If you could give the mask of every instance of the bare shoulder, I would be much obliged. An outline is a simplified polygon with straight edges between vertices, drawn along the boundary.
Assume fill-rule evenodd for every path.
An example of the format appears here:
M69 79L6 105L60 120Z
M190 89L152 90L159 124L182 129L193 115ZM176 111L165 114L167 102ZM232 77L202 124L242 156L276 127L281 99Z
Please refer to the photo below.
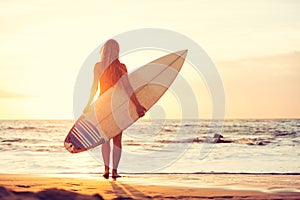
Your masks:
M102 67L102 65L103 67L102 62L97 62L94 67L94 69L98 69Z
M94 74L95 74L99 75L103 70L103 66L102 62L97 62L94 67Z

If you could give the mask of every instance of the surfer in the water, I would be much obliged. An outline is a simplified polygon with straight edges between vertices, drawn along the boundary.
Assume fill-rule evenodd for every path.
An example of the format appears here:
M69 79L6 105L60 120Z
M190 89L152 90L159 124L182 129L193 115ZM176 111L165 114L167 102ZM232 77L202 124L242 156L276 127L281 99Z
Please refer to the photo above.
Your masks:
M110 88L112 87L122 78L123 83L126 90L132 101L136 105L136 110L140 118L145 115L146 109L141 105L133 91L132 87L129 82L127 73L127 69L125 64L119 62L119 45L117 41L110 39L103 46L100 53L101 55L101 61L95 64L94 71L94 80L91 88L90 95L87 105L84 110L84 113L88 112L93 99L98 89L98 84L100 81L100 95L101 95ZM121 157L122 149L122 131L117 136L113 137L113 154L112 156L113 160L113 164L112 177L115 178L119 177L117 170L119 162ZM110 150L111 152L110 144L110 140L102 145L102 155L105 166L103 177L107 179L109 176Z

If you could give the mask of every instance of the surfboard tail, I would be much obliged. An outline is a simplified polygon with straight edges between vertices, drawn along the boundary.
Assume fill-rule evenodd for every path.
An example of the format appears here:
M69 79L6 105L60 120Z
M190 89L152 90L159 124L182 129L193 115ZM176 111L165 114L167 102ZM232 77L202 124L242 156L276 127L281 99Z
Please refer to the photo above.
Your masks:
M101 137L101 135L95 126L87 120L83 118L79 118L69 132L64 142L64 145L67 150L72 153L77 153L85 151L105 142L105 139Z

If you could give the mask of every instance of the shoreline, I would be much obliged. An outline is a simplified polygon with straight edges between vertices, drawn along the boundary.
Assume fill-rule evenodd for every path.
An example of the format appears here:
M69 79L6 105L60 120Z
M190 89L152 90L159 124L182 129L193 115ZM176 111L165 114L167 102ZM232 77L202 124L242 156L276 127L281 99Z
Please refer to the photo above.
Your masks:
M115 181L110 178L109 180L103 179L100 174L94 176L86 177L81 174L69 174L65 175L59 174L1 174L0 179L0 198L7 199L15 199L20 198L25 199L30 197L32 199L40 197L40 195L44 195L44 199L55 199L54 196L58 198L60 195L70 198L77 196L84 195L80 198L95 199L114 199L118 198L147 199L165 199L163 198L184 199L213 198L224 199L232 198L255 199L283 198L284 199L300 199L300 180L298 175L280 175L276 176L270 175L259 175L255 176L241 175L230 175L226 174L220 175L213 174L207 175L201 175L199 182L200 187L188 187L192 185L192 178L190 177L186 180L189 184L183 182L185 186L179 186L168 184L168 179L172 178L174 182L181 181L182 175L178 176L168 175L164 176L154 175L150 175L146 177L138 176L139 177L125 176ZM278 186L280 180L284 185ZM289 181L290 185L285 184Z

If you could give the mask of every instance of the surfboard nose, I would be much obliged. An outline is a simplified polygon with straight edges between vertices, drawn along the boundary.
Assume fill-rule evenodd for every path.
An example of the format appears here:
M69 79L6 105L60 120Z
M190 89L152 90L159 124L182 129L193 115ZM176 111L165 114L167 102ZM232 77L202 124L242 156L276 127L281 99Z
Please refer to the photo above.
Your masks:
M187 55L188 51L188 49L184 49L186 50L183 50L175 52L176 54L185 59Z

